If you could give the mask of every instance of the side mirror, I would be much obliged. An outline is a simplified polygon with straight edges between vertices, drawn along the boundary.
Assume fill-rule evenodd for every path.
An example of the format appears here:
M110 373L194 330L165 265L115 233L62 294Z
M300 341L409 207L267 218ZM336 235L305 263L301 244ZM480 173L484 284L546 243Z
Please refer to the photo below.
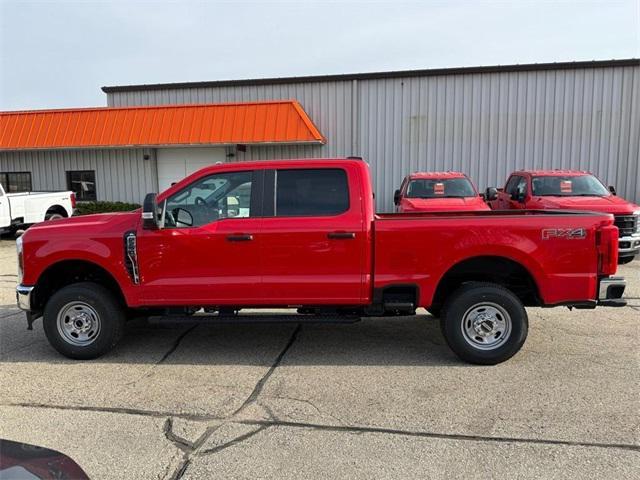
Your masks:
M516 200L520 203L524 203L525 201L526 196L525 192L518 192L516 198Z
M498 191L495 187L488 187L485 192L485 200L490 201L496 200L497 199Z
M157 194L155 193L150 193L145 196L143 204L142 214L143 226L144 229L159 229L159 221L157 204L156 200Z
M608 185L608 190L609 190L611 194L616 195L617 195L617 194L616 190L614 186L610 185L609 187Z
M397 205L400 203L401 195L401 193L399 189L396 189L394 193L394 204Z

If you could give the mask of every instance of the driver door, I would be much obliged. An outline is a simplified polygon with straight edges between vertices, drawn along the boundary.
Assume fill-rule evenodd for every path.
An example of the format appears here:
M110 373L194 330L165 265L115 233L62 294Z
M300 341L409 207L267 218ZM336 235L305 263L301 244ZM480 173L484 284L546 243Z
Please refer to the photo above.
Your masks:
M161 221L163 228L156 230L140 230L139 235L139 250L142 297L146 303L157 305L230 305L260 303L261 297L261 285L259 233L261 226L259 195L262 189L263 172L246 170L234 172L221 172L201 178L160 203L163 211Z

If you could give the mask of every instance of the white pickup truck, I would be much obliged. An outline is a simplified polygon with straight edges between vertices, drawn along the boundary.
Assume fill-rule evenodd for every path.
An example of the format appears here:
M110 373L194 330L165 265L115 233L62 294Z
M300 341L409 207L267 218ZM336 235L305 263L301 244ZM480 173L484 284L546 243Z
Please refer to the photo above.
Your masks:
M72 215L76 202L75 195L72 191L58 192L40 192L6 193L0 183L0 231L7 230L24 225L28 225L48 220L70 217Z

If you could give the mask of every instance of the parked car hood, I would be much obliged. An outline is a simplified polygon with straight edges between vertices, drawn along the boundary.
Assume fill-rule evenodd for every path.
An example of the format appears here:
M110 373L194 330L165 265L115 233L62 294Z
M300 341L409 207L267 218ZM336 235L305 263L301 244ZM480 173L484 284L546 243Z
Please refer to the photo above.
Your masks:
M415 198L403 198L402 203L403 211L466 211L489 210L489 207L480 196L475 197L449 198L431 198L427 199Z
M562 197L564 196L556 196L534 197L534 200L544 208L552 208L595 211L613 214L630 214L635 211L640 210L640 206L634 204L614 195L604 197L574 196Z

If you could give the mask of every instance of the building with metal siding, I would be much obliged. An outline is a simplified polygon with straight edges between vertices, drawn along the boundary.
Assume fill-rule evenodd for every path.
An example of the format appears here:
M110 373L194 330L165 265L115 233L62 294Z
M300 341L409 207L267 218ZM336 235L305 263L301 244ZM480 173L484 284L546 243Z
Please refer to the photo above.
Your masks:
M371 165L380 212L392 210L392 193L408 172L430 170L460 170L469 174L481 188L502 184L510 171L522 168L566 168L590 170L608 184L616 185L619 194L640 203L640 59L624 60L464 68L328 76L104 87L109 107L266 101L288 99L297 100L326 139L326 144L233 147L225 145L224 158L234 161L259 159L362 155ZM123 181L120 173L104 180L104 191L125 196L128 188L139 189L138 202L154 183L138 173L141 150L118 151L113 154L115 163L125 170L135 167L131 178L145 179L125 189L106 184ZM0 152L0 170L7 168L21 155L23 160L45 153ZM90 161L91 152L74 153L68 149L51 157L60 163L60 156L75 155L76 161ZM152 153L145 171L153 172L156 160L155 148ZM125 159L128 154L137 157L128 168ZM135 199L135 195L112 199Z

